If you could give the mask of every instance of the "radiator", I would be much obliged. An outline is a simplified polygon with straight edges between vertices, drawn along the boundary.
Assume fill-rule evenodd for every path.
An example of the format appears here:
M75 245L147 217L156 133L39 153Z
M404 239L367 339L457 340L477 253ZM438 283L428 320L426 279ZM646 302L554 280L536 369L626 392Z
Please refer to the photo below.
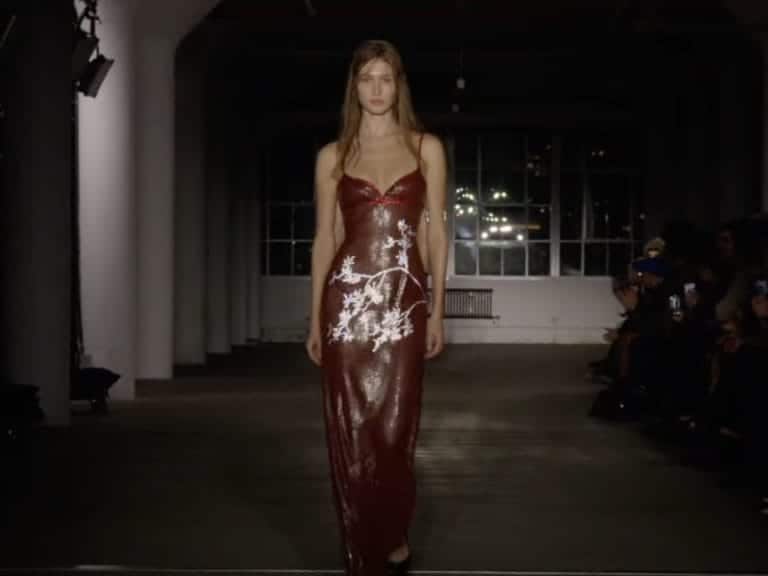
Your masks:
M445 295L444 318L485 319L494 319L492 303L493 289L447 289ZM429 293L431 303L431 290Z

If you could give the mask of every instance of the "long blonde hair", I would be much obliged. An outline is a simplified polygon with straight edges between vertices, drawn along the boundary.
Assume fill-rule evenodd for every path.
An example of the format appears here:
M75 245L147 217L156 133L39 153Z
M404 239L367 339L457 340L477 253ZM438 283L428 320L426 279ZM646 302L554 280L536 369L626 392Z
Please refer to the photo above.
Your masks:
M356 88L359 74L362 68L373 59L380 59L391 65L396 82L396 99L393 112L397 123L406 135L406 146L420 162L418 150L410 135L412 131L421 131L422 127L414 111L409 87L400 54L392 44L383 40L369 40L360 44L353 53L347 79L339 133L337 143L337 164L334 171L337 177L341 175L351 154L357 153L358 137L362 114Z

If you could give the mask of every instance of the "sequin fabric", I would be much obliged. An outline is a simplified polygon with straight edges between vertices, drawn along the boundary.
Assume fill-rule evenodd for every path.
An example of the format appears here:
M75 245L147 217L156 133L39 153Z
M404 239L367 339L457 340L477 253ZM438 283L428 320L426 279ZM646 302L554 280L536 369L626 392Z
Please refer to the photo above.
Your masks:
M405 542L415 506L414 452L420 417L427 309L426 276L414 238L424 207L426 183L420 170L403 175L383 193L368 181L344 174L338 184L338 197L345 228L345 239L334 257L324 285L320 324L325 327L322 350L324 417L334 499L340 525L346 573L350 576L385 576L387 555Z

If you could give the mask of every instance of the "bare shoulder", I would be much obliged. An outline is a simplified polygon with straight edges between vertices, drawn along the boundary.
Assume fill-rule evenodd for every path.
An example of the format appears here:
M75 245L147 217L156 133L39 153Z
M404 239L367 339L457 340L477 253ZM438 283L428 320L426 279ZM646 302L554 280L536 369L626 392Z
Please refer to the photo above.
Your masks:
M337 142L333 141L323 146L317 153L316 164L317 174L320 175L330 176L337 162L338 154L338 149Z
M442 141L439 137L433 134L424 132L423 136L422 145L422 152L425 157L430 156L441 155L444 153Z
M423 133L421 145L421 155L427 169L431 167L438 168L445 165L445 154L443 144L440 138L432 133Z

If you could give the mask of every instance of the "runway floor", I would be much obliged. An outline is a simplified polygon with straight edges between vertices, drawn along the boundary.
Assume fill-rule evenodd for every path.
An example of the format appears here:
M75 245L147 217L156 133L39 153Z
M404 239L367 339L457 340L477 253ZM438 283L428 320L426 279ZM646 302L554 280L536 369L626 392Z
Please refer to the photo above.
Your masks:
M307 359L302 344L264 344L238 350L232 357L212 359L209 367L180 369L172 381L141 383L137 402L112 404L109 416L97 417L76 405L71 428L46 431L13 469L4 469L7 508L0 525L0 573L69 573L245 575L342 574L324 439L318 371ZM421 432L417 449L418 503L411 534L414 574L478 575L664 573L768 573L768 518L759 514L753 492L742 487L725 489L714 472L682 466L677 448L654 443L634 424L607 424L585 416L598 388L583 378L587 362L603 354L600 346L450 345L441 357L427 364Z

